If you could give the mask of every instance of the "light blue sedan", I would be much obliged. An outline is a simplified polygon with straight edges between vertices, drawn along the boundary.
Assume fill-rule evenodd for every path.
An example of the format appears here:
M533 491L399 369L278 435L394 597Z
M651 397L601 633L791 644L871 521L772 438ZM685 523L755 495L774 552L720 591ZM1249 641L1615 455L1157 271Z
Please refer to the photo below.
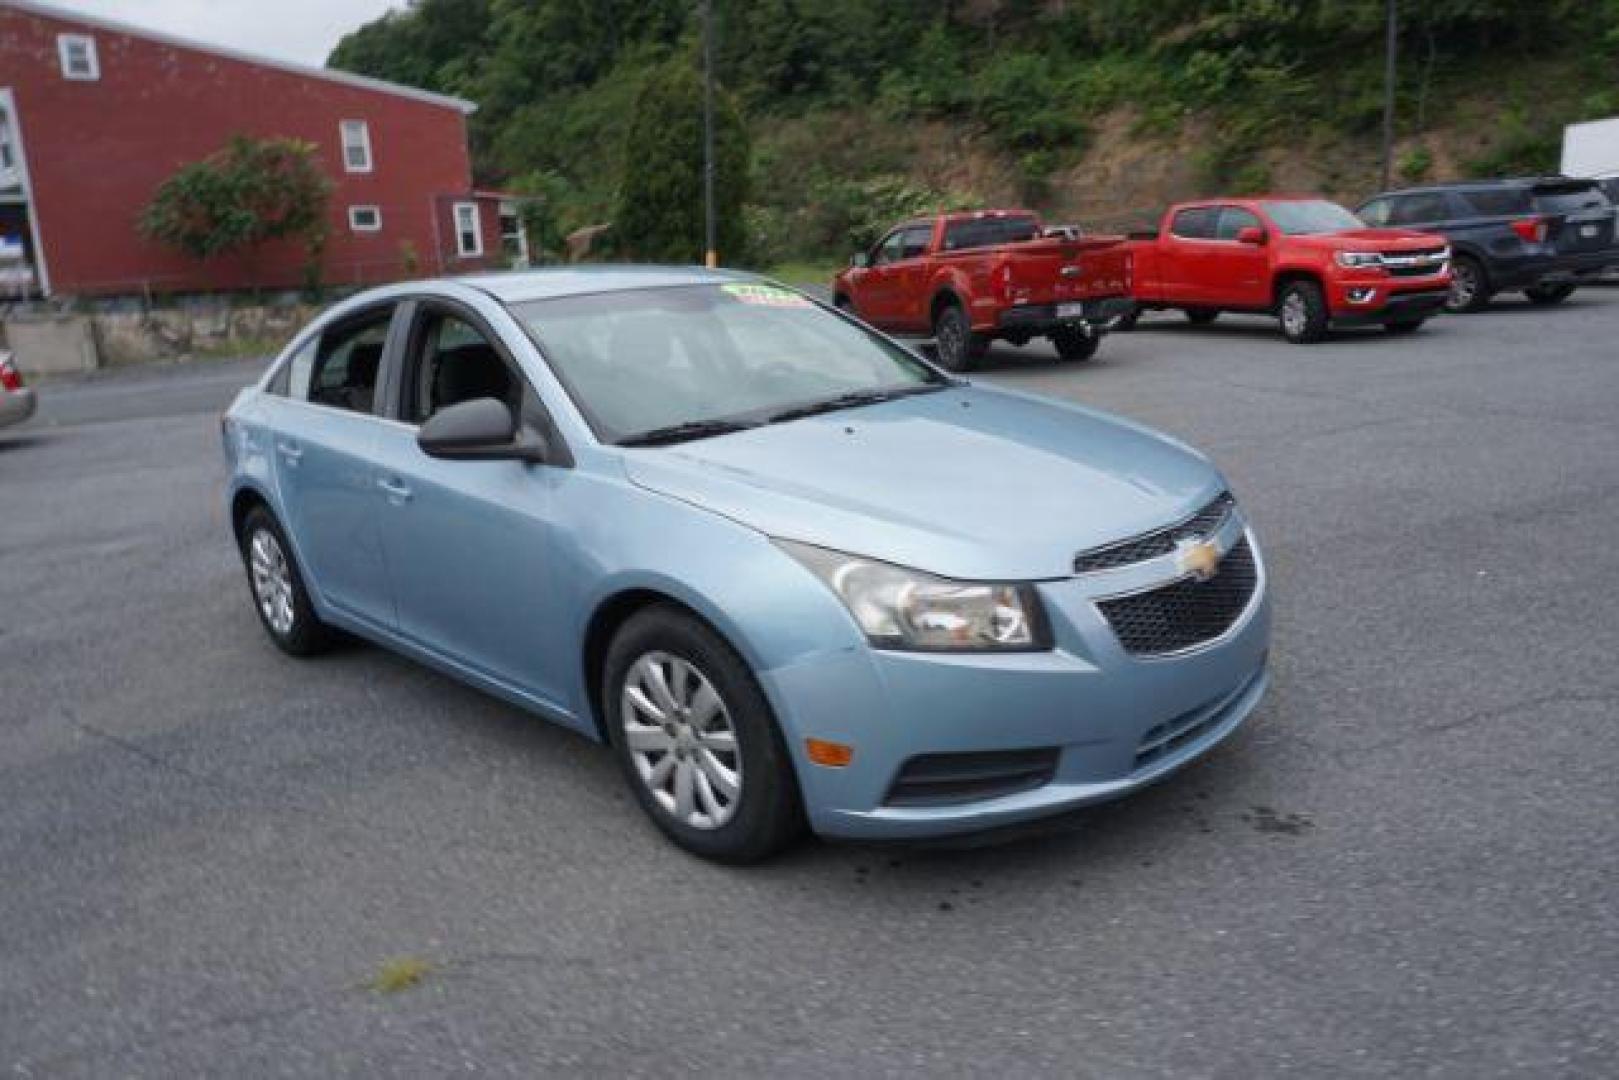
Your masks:
M1084 408L953 378L855 320L755 276L701 270L611 267L415 282L367 292L336 306L300 334L224 417L230 513L260 619L276 645L301 657L346 631L397 650L612 747L639 802L670 839L699 855L736 862L766 857L808 828L838 837L928 837L1004 826L1127 794L1206 753L1253 712L1265 689L1270 620L1263 561L1243 512L1206 458L1158 433Z

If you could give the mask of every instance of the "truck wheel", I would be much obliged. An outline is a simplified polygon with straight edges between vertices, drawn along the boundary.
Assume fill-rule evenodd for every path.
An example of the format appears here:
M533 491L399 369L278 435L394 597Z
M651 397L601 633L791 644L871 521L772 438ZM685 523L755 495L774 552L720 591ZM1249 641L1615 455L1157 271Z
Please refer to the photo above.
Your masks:
M839 311L851 315L856 314L852 300L847 295L839 294L834 297L834 307Z
M1050 335L1050 340L1062 360L1075 362L1088 360L1094 356L1098 350L1101 342L1101 335L1086 332L1077 328L1063 327Z
M1321 288L1313 281L1297 280L1286 285L1282 291L1278 308L1278 315L1281 328L1288 341L1297 344L1315 343L1323 339L1328 329L1329 315Z
M1530 302L1539 306L1548 306L1560 303L1568 298L1575 290L1576 286L1572 284L1562 284L1549 286L1535 286L1525 290L1526 295Z
M934 329L935 352L940 365L953 372L966 372L971 370L987 351L988 341L983 336L972 332L966 313L959 305L952 303L942 307L935 318Z
M1213 323L1221 313L1217 310L1204 308L1185 308L1184 313L1190 323L1197 326L1207 325Z
M1455 258L1452 268L1452 283L1444 305L1447 311L1454 313L1468 313L1483 310L1488 304L1492 294L1486 273L1481 263L1471 256L1461 255Z

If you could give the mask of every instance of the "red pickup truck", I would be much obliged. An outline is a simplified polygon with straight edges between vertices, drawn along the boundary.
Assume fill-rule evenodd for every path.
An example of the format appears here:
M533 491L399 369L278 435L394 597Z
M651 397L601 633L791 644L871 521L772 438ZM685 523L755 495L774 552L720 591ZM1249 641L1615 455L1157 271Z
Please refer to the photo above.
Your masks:
M1132 283L1137 310L1179 308L1196 324L1210 323L1223 311L1275 314L1287 339L1299 344L1320 341L1331 326L1381 324L1391 332L1411 332L1443 307L1450 285L1450 249L1443 237L1408 230L1371 228L1340 205L1316 198L1264 197L1187 202L1170 207L1156 233L1133 234L1127 246L1133 262Z
M1048 337L1064 360L1084 360L1094 355L1106 326L1133 311L1123 237L1048 235L1035 215L1018 210L993 210L914 219L895 226L867 252L856 254L832 284L835 305L881 329L905 335L932 337L940 364L954 371L967 371L984 355L991 341L999 338L1020 345L1038 336Z

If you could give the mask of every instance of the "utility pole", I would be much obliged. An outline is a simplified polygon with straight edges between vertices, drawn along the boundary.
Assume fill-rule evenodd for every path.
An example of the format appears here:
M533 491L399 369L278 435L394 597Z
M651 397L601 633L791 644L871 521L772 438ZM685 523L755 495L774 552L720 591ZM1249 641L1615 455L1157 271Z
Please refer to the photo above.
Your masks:
M718 266L717 233L715 202L714 122L713 113L712 0L702 0L704 84L704 184L706 248L705 265L712 269Z
M1380 190L1389 190L1391 183L1394 130L1394 116L1396 73L1397 17L1397 0L1386 0L1386 42L1385 79Z

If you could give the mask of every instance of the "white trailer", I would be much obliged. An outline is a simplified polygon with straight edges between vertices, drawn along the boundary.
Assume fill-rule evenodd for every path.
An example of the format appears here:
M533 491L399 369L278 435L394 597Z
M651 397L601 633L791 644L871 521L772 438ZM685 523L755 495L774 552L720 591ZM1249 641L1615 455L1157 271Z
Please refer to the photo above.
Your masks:
M1566 176L1584 178L1604 178L1619 177L1619 117L1567 125L1565 129L1562 151L1561 172Z

